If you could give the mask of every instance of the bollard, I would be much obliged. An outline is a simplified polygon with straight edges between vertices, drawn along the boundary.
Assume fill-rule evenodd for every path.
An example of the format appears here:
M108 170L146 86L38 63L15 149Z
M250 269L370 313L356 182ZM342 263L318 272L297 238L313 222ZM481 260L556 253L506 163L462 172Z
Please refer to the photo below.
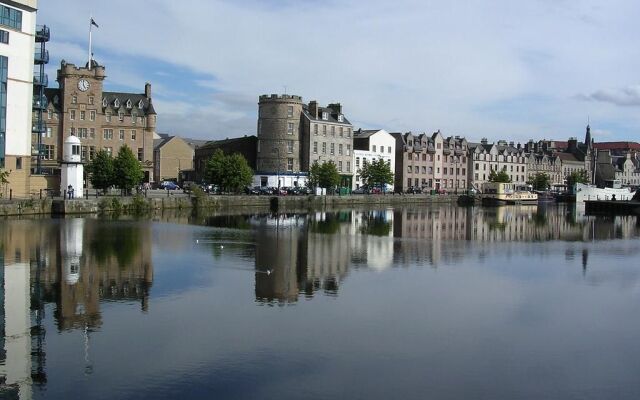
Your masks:
M88 189L85 189L85 199L88 199L89 197L89 193Z
M67 197L67 190L64 190L63 193L63 199L65 199L66 201Z
M39 192L39 198L42 199L42 189L40 189Z
M9 200L12 200L12 189L10 189L9 192Z

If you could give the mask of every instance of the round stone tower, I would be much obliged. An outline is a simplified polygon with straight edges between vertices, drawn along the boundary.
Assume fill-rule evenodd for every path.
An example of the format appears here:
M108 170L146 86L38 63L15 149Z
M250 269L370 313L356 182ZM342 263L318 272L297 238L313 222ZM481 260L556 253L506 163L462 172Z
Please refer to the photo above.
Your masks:
M280 95L272 94L259 96L259 111L257 135L258 139L257 166L258 173L266 173L282 175L299 173L301 170L302 120L303 104L301 96L291 95Z

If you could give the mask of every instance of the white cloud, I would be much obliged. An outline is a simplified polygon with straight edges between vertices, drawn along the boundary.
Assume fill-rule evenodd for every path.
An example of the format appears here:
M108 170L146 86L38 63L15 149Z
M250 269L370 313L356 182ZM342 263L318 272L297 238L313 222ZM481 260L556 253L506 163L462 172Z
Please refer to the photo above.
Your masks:
M189 131L197 119L203 121L197 132L210 137L234 136L255 125L258 95L286 91L324 102L341 101L349 118L391 130L433 131L440 128L446 133L478 138L540 137L540 128L554 130L563 138L582 128L586 115L599 115L600 122L624 120L631 130L637 121L631 110L616 110L576 99L576 93L597 93L602 87L625 87L636 81L639 56L635 39L640 32L634 16L640 14L640 3L629 1L600 2L593 0L574 2L539 1L535 2L490 1L446 2L400 0L392 3L385 1L344 1L333 5L304 2L253 1L233 2L217 0L164 0L136 2L113 1L89 3L81 0L57 0L55 5L42 2L39 20L52 26L53 42L84 43L90 10L101 27L95 30L96 58L104 50L118 57L144 57L177 65L216 79L197 78L203 92L211 91L205 106L185 108L186 115L171 114L173 120L187 124L179 131ZM508 100L531 95L545 97L549 104L534 104L513 112L521 119L515 120L505 113L483 111ZM137 88L157 74L151 62L147 71L114 71L113 77ZM605 92L598 96L615 105L617 97ZM233 114L233 98L242 99L239 111ZM75 48L69 57L83 57ZM627 131L615 133L621 137L632 133Z

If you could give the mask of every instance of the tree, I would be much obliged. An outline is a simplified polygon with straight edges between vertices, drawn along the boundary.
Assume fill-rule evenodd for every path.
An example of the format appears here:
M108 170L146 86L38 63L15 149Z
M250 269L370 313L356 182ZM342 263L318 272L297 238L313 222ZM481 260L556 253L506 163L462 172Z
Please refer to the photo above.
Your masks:
M323 188L334 188L339 185L340 181L340 175L337 170L336 164L332 161L328 161L320 166L318 180L319 186Z
M527 182L528 184L532 185L534 190L546 190L549 188L550 178L548 174L544 173L536 173L535 175L531 176Z
M207 163L206 171L206 175L209 182L220 186L225 191L230 191L237 192L243 187L251 184L253 177L253 171L249 166L247 161L241 154L237 153L230 155L225 155L221 149L216 150Z
M230 191L237 192L241 190L244 186L250 185L253 179L253 171L249 166L247 161L244 156L238 153L235 153L226 157L225 173L222 186L223 187Z
M114 178L116 186L117 186L125 191L125 193L130 193L131 189L140 184L144 176L140 163L130 148L126 144L120 148L120 149L116 157L113 162L114 170Z
M588 179L587 171L583 169L575 171L574 171L568 175L566 179L568 187L572 187L577 183L585 183L585 184L589 182L589 177Z
M311 189L313 189L319 186L319 180L321 165L316 161L311 165L307 182L307 186Z
M114 160L109 153L102 149L97 152L95 158L87 165L87 171L90 175L89 179L93 187L105 191L114 184Z
M511 181L510 177L509 176L505 170L501 170L501 171L496 173L496 171L492 169L489 175L489 182L510 183Z
M394 176L389 164L381 158L376 159L371 162L364 162L360 171L360 175L363 182L370 187L380 187L384 188L386 184L392 184Z

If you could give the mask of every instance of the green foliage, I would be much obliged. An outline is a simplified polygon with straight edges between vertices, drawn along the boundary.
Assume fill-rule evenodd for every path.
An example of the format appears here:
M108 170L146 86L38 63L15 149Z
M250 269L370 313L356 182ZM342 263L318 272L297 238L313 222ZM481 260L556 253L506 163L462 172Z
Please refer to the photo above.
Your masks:
M587 174L587 170L582 169L581 170L575 171L568 175L566 179L567 179L567 183L568 187L572 187L577 183L587 183L589 182L589 178Z
M122 212L122 204L118 198L114 197L111 201L111 210L116 214L118 214Z
M489 182L508 183L512 182L507 172L504 170L497 172L495 170L491 170L490 174L489 175Z
M207 163L206 175L209 182L218 185L225 191L239 192L244 187L251 184L253 177L253 171L249 166L247 161L241 154L237 153L229 155L225 155L222 151L217 149Z
M340 175L337 170L336 164L332 161L321 164L316 163L310 168L309 179L309 185L312 185L312 182L316 186L324 188L333 188L337 186L340 182Z
M128 193L135 187L139 185L144 177L143 171L139 161L130 148L126 144L120 148L117 156L113 162L115 181L116 186Z
M371 162L364 162L360 170L360 176L363 182L370 187L384 187L384 185L393 183L393 179L394 175L389 164L381 158L376 159Z
M534 190L538 190L542 191L548 189L550 185L550 178L548 174L544 173L536 173L535 175L531 176L527 182L528 184L532 185Z
M362 234L366 234L374 236L388 236L391 231L391 224L386 219L383 215L370 214L363 218L362 222L362 226L360 230Z
M151 211L151 206L147 200L141 194L136 194L133 199L130 205L129 211L136 215L141 215L147 213Z
M0 184L7 184L9 183L8 178L10 174L10 172L0 168Z
M110 154L104 150L99 150L96 154L95 158L88 164L87 171L90 175L89 179L93 187L105 191L114 184L114 161Z

